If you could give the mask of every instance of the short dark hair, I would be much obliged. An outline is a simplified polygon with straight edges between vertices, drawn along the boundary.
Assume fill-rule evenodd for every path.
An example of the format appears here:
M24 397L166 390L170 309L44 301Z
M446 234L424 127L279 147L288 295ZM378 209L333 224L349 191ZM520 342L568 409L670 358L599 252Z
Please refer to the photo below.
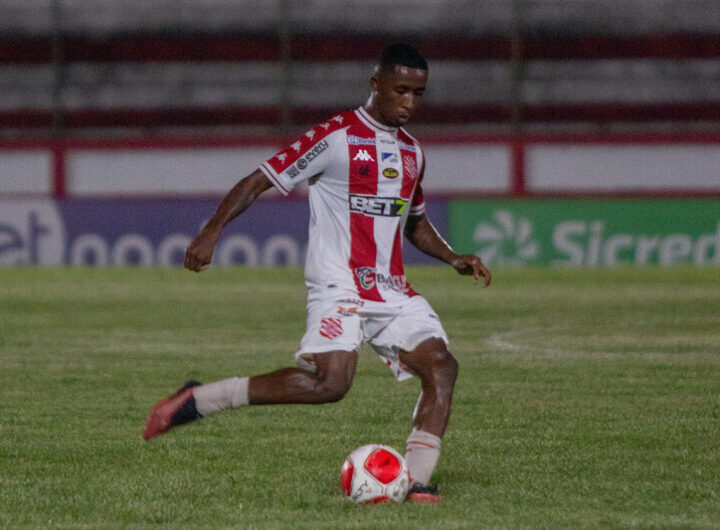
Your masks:
M417 69L428 70L428 65L426 60L422 54L412 45L405 43L396 43L386 47L383 51L381 56L379 66L383 68L390 66L404 66Z

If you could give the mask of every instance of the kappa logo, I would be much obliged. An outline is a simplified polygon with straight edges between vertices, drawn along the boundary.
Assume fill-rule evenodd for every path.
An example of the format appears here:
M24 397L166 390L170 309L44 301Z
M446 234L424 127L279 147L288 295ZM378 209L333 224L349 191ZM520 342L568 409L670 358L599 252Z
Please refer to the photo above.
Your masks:
M336 338L342 335L343 331L342 322L340 318L330 317L322 318L319 333L320 335L327 338L331 340Z
M305 133L305 135L306 137L311 140L315 136L315 132L312 128Z
M281 153L276 156L276 158L281 162L279 163L284 163L288 155L284 152Z
M330 127L330 124L326 122L322 122L324 123L319 124L319 126L326 130Z
M374 158L369 154L367 150L363 149L360 149L353 159L353 161L357 161L358 160L367 162L368 161L374 161Z
M290 147L297 152L299 152L301 147L301 142L299 141L294 142L296 143L291 144L291 146Z
M537 242L532 238L532 224L525 218L514 218L511 213L504 210L495 210L493 214L494 223L477 223L473 237L474 241L480 245L480 249L476 253L484 261L489 264L494 263L513 265L518 265L530 260L537 258L539 250Z

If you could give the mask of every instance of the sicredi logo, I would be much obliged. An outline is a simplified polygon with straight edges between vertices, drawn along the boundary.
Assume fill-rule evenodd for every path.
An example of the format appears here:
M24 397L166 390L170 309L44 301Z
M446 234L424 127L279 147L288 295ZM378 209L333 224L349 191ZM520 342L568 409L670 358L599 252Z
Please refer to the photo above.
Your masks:
M11 202L4 202L0 212L0 265L57 265L64 263L65 235L65 228L56 205L51 200L19 200Z
M531 219L503 210L493 210L491 220L476 223L472 239L478 246L476 254L488 263L515 265L530 263L543 263L555 266L610 266L623 263L642 265L650 264L669 265L682 263L705 264L720 264L720 220L716 221L713 231L696 230L694 234L680 232L679 226L673 233L649 232L641 231L631 232L616 225L612 228L613 219L558 220L548 223L546 219Z
M662 265L691 262L695 264L720 263L720 222L718 222L715 233L702 234L696 237L681 233L667 234L637 234L617 232L613 233L606 229L605 223L598 220L592 221L570 221L558 223L553 230L552 241L553 247L562 257L553 261L553 265L565 266L590 265L613 265L621 263L632 263L640 265L655 263Z
M532 225L529 220L522 218L517 219L509 212L502 210L496 210L493 214L493 222L477 224L473 237L474 241L481 246L477 254L484 262L493 263L516 265L532 260L538 256L538 243L533 239L532 230Z

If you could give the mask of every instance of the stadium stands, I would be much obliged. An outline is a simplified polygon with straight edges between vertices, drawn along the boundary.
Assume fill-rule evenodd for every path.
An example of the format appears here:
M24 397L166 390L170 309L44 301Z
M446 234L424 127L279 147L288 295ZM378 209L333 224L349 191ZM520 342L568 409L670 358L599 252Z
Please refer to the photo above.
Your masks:
M99 127L146 128L307 124L338 108L353 106L363 99L373 61L384 44L401 39L415 43L431 58L432 82L419 122L477 124L489 129L523 125L525 130L548 128L650 127L716 131L720 117L720 13L716 0L623 0L621 11L613 0L448 1L412 0L361 0L342 7L330 0L279 0L127 1L93 0L20 1L0 0L0 132L47 130L54 125L74 130Z

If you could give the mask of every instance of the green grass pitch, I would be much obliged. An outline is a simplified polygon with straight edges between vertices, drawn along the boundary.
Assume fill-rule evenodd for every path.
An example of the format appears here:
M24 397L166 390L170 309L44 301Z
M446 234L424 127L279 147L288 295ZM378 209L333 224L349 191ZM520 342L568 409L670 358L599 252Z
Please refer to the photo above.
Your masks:
M207 382L235 375L249 375L289 365L305 326L305 292L300 269L212 269L199 275L176 269L1 269L0 278L0 527L123 527L352 528L720 528L720 268L541 270L496 270L492 287L483 289L446 268L409 268L409 280L439 312L461 367L452 415L435 477L446 500L442 506L390 505L356 506L340 496L339 469L348 452L373 441L403 449L418 391L417 380L398 383L370 350L363 350L354 386L344 400L332 405L252 407L212 416L147 443L139 435L150 406L189 377Z

